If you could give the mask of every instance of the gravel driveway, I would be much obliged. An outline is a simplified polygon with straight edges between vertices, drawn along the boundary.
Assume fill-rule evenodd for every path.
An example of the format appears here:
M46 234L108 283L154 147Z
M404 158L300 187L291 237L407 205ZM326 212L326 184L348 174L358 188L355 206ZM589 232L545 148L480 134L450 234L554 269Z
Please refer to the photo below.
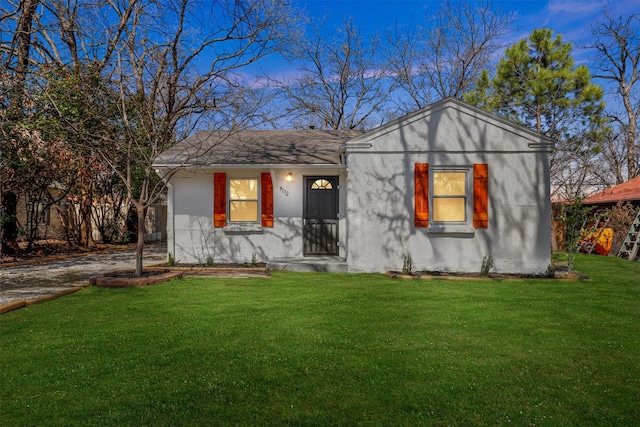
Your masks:
M4 268L0 269L0 305L20 300L29 300L43 295L52 294L69 288L87 284L89 277L96 274L120 270L135 270L135 251L131 250L110 253L73 257L57 261ZM166 244L161 244L145 245L143 266L166 262Z

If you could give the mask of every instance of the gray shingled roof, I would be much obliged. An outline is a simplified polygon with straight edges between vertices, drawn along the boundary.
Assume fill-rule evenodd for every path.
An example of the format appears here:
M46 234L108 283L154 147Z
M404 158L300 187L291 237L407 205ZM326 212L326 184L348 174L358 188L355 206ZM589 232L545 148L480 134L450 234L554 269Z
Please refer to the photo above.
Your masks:
M303 130L255 130L233 131L202 131L182 141L159 155L154 162L156 167L165 166L173 167L180 166L231 165L238 164L340 164L340 144L365 133L358 130L328 130L307 129Z

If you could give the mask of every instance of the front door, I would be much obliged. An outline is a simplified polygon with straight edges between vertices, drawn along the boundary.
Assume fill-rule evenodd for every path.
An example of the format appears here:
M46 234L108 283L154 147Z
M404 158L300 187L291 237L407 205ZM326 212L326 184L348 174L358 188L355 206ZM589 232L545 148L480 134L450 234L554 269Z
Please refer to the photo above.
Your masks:
M338 176L324 176L322 177L305 177L304 231L304 255L338 255L338 207L339 203L338 192Z

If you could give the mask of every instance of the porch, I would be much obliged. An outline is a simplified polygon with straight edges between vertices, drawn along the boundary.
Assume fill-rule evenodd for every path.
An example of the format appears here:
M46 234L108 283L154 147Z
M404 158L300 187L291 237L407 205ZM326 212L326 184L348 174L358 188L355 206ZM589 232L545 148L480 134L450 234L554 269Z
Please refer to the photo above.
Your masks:
M323 272L344 273L348 272L346 260L337 256L311 256L313 257L295 258L279 258L273 259L267 263L267 269L275 271L278 270L308 272Z

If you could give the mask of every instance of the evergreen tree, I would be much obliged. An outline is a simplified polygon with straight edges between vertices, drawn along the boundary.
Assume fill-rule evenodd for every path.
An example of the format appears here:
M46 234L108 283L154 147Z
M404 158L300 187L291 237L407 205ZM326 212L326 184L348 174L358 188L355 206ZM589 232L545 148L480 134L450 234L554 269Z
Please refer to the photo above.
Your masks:
M571 52L573 46L569 43L563 43L561 34L553 37L552 29L536 29L529 37L518 42L506 50L505 57L500 60L495 76L491 81L486 69L476 83L476 88L465 95L465 99L469 102L518 122L539 132L556 139L567 133L578 130L572 122L577 118L580 125L584 127L602 130L604 103L602 99L603 91L601 87L591 82L589 69L583 65L575 67Z
M558 146L552 158L552 182L554 189L571 197L582 191L590 182L583 166L599 151L600 143L609 130L604 113L603 91L601 87L591 82L589 69L583 65L576 67L572 55L572 44L562 42L562 35L554 35L551 29L535 29L529 37L518 42L507 49L503 58L499 61L495 76L491 79L486 69L479 77L473 90L465 94L465 101L521 124L554 139Z

